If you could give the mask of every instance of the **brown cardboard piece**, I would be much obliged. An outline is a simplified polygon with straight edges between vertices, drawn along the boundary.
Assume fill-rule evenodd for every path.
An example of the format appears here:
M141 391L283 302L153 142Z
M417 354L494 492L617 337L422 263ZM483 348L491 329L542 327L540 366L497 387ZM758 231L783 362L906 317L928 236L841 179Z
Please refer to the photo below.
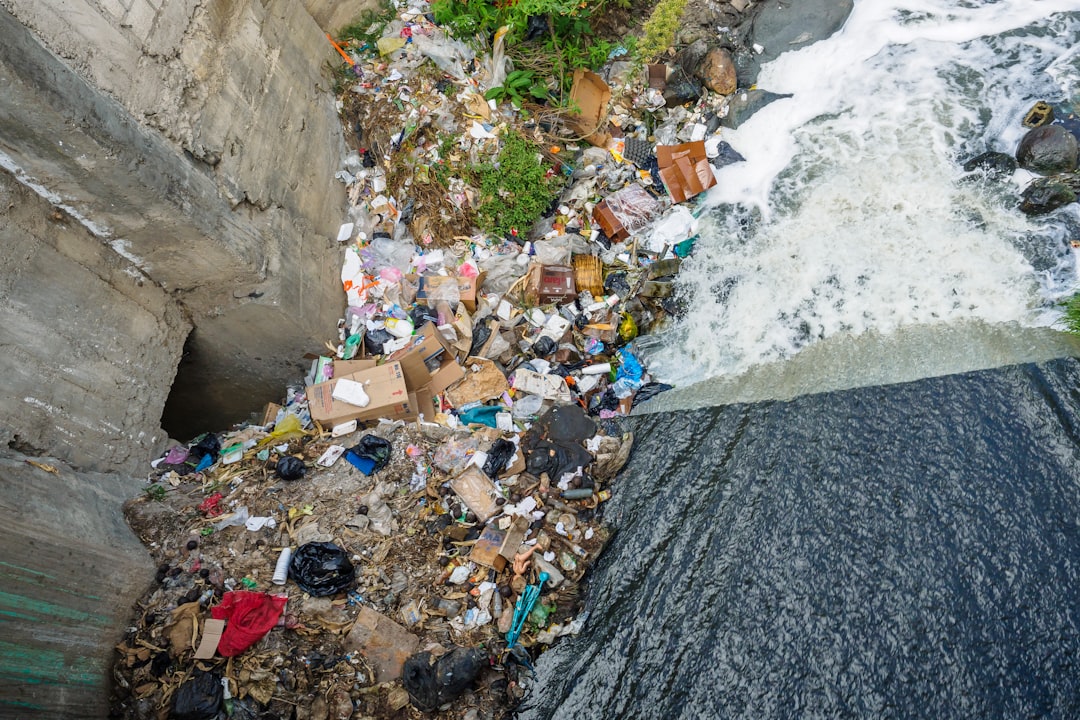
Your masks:
M570 98L571 107L576 107L580 112L580 116L575 118L575 126L587 142L598 147L605 147L611 138L610 134L604 131L604 122L611 97L611 91L606 82L596 73L582 69L578 69L574 72Z
M505 531L505 535L501 546L499 550L499 555L507 561L512 562L520 547L524 541L529 527L529 522L527 518L521 517L515 517L513 522L509 528Z
M493 524L486 527L474 544L468 558L477 563L501 572L508 562L500 553L506 538L506 533Z
M660 176L674 203L680 203L700 193L717 183L707 158L704 141L697 141L673 146L656 146L656 153Z
M389 360L400 362L409 391L418 391L426 386L432 395L441 393L465 377L465 370L457 361L453 349L443 337L434 324L429 322L417 331L412 344L390 355ZM437 370L431 371L428 365L429 361L433 364L438 363Z
M214 656L225 627L226 623L225 619L215 619L211 618L204 621L204 629L203 636L197 649L194 655L194 659L212 659Z
M366 659L375 676L375 683L391 682L401 677L402 668L406 659L417 651L420 640L400 625L381 614L365 606L360 606L360 612L353 627L343 642L345 652L358 651Z
M479 522L483 523L500 511L496 501L501 496L493 482L479 469L471 466L449 482L450 486L470 510L477 515Z
M282 408L282 406L276 403L268 402L265 407L261 424L263 426L276 422L277 414Z
M308 387L307 393L311 418L329 427L354 419L360 422L373 421L383 417L390 420L403 419L414 419L416 415L415 407L410 405L409 393L400 362L390 362L380 366L346 376L350 380L362 383L370 401L366 408L336 400L332 396L336 383L343 378L337 378Z
M610 195L594 207L593 217L607 236L613 241L620 242L628 237L633 232L646 226L660 211L660 203L639 185L633 184Z
M453 406L459 407L475 402L480 402L499 397L510 388L506 378L493 361L484 358L478 357L471 357L466 361L465 370L465 378L459 383L446 391L446 395Z

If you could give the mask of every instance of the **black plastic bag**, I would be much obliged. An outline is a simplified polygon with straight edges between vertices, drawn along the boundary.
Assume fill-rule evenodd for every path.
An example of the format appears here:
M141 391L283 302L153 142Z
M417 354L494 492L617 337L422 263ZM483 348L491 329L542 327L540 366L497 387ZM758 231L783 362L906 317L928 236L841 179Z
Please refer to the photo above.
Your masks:
M285 456L278 460L275 470L277 475L282 479L288 481L294 481L303 478L306 472L306 467L303 461L293 456Z
M480 324L474 323L472 341L468 355L470 357L478 355L483 346L490 338L492 330L487 322Z
M314 597L321 597L336 594L351 586L355 579L355 570L345 551L334 543L320 542L311 542L299 547L293 556L290 565L288 575L303 591Z
M533 345L532 350L536 357L543 358L550 356L558 349L556 342L547 336L540 336Z
M417 305L409 314L415 328L421 328L428 323L439 324L438 313L436 309L423 305Z
M609 387L600 395L596 395L590 400L588 413L591 415L597 415L603 410L615 411L619 406L619 399L615 394L613 388Z
M483 466L483 472L490 478L494 480L505 467L510 460L516 453L516 446L513 442L500 438L494 442L488 453L488 457Z
M590 464L594 458L585 448L578 444L569 442L551 442L540 440L533 447L526 455L526 466L529 473L538 476L543 473L547 473L552 482L557 482L564 474L575 472L578 467L584 468Z
M430 652L423 652L412 655L403 664L402 681L414 706L423 712L433 712L440 706L457 698L469 687L488 663L488 654L485 650L456 647L432 664Z
M546 38L550 33L547 17L544 15L533 15L528 18L525 38L525 42L529 42L541 38Z
M625 298L630 294L630 285L625 271L617 271L609 274L605 278L603 284L605 292L618 295Z
M178 688L174 701L173 710L170 717L174 720L216 720L220 710L223 698L223 688L221 684L221 676L214 672L206 672L197 669L195 674Z
M188 461L195 460L196 465L204 456L209 455L212 460L216 461L222 448L221 440L216 434L210 433L205 433L199 440L189 451Z
M368 329L364 336L364 345L369 355L382 355L384 343L391 341L395 339L393 335L383 328L373 329Z
M361 459L370 461L373 465L367 475L376 473L388 464L393 447L389 441L374 434L368 434L361 438L359 442L348 451Z
M651 382L642 386L635 395L632 402L632 408L637 406L640 403L651 399L664 392L673 388L673 385L655 382Z

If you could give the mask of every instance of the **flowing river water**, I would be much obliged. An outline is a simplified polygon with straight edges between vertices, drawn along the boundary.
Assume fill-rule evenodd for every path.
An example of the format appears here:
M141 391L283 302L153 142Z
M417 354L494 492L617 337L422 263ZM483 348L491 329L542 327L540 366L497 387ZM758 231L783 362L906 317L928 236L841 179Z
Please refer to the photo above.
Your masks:
M701 239L679 282L689 311L679 324L641 346L655 375L680 387L661 396L630 421L637 437L634 455L606 512L617 533L591 575L584 632L543 655L521 718L908 717L1079 717L1080 711L1080 368L1076 343L1054 330L1058 301L1077 286L1077 262L1069 241L1080 240L1077 206L1041 219L1024 218L1014 207L1026 173L1000 183L962 172L963 160L989 149L1011 153L1024 131L1019 121L1035 100L1080 101L1080 3L1075 0L857 0L844 28L828 39L783 55L763 68L758 86L793 97L776 101L725 137L748 161L725 168L702 216Z

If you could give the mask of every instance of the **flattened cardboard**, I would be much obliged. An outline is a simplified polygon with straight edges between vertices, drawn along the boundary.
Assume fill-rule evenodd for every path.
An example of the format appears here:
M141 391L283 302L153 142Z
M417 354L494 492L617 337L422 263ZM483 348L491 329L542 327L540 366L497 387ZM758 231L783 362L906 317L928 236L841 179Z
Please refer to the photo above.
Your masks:
M529 527L529 520L523 517L517 516L511 525L505 532L504 538L499 550L499 556L503 558L508 562L512 562L520 547L524 541Z
M216 652L220 640L223 634L226 623L225 619L215 619L211 618L204 621L204 629L203 636L197 649L194 655L194 659L212 659Z
M479 469L474 466L470 467L450 481L450 486L470 510L477 515L479 522L485 522L499 512L499 507L496 502L497 498L501 496L493 482Z
M571 106L580 109L580 116L576 118L575 125L586 141L597 147L605 147L611 138L610 134L602 130L611 96L610 88L600 76L588 70L579 69L574 72L570 98Z
M401 677L402 668L406 659L417 651L419 644L419 639L396 622L365 606L360 606L360 611L354 626L345 639L344 648L347 652L358 651L368 662L375 675L375 683L391 682Z
M493 524L486 527L474 545L469 555L469 559L479 564L501 571L507 565L507 559L499 554L506 538L506 533Z
M410 391L418 391L426 386L432 395L441 393L465 377L465 369L457 362L453 349L442 336L434 324L429 322L419 329L413 339L412 344L390 355L389 359L401 364L407 386ZM434 372L427 367L429 361L433 364L438 363L438 367Z
M680 203L700 193L717 183L706 155L705 146L703 140L671 146L657 146L656 153L659 169L659 174L674 202Z
M306 389L311 417L325 426L332 426L352 420L364 422L385 418L390 420L407 419L414 415L414 410L410 405L409 394L400 362L389 362L381 366L351 374L347 378L364 384L364 389L370 399L368 406L362 408L333 399L333 390L339 378L311 386Z
M459 383L446 391L446 395L454 407L460 407L475 402L480 402L499 397L510 388L504 375L492 361L482 357L469 357L465 365L465 378Z
M282 406L276 403L270 402L266 404L263 415L261 425L264 426L275 423L278 413L282 408Z

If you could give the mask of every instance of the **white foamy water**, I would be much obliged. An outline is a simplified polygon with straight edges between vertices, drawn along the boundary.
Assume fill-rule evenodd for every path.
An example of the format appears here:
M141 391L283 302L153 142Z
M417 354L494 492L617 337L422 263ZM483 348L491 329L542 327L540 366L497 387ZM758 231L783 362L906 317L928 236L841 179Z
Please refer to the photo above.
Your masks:
M794 97L773 102L726 138L748 161L726 167L707 201L715 208L704 214L699 245L679 278L689 311L676 327L645 345L651 371L661 379L681 385L708 378L738 374L759 365L782 360L821 340L863 335L886 336L902 328L974 322L1031 327L1050 324L1057 315L1052 303L1076 284L1075 260L1068 248L1069 233L1060 216L1032 221L1015 209L1019 190L1031 176L1019 171L1011 186L962 180L962 161L987 149L1012 153L1024 130L1019 120L1035 100L1064 101L1080 90L1080 0L1008 0L988 2L858 0L845 28L832 38L782 56L764 68L757 86Z

